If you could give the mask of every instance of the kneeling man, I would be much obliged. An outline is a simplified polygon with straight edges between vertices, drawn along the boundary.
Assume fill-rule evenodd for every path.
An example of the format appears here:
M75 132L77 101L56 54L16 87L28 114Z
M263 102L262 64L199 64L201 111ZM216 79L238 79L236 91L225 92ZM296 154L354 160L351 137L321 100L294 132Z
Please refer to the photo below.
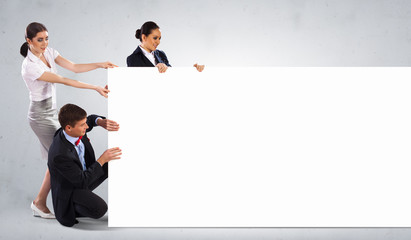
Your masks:
M110 131L118 131L119 125L115 122L96 115L91 115L87 117L86 111L79 107L73 104L67 104L61 108L58 116L61 127L55 134L53 142L49 150L48 161L48 165L51 177L51 186L53 205L56 218L62 225L70 227L77 223L76 217L88 217L97 219L103 216L107 210L107 205L104 200L92 192L98 186L108 177L108 162L115 159L120 159L121 151L119 148L112 148L105 151L97 161L96 161L93 149L87 136L86 132L90 131L95 126L101 126Z

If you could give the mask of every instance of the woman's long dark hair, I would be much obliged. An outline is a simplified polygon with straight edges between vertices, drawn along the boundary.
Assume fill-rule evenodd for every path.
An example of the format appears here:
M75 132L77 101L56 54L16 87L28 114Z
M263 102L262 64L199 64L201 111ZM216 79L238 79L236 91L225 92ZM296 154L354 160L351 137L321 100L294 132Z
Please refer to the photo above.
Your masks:
M140 29L137 29L136 32L135 37L141 41L142 41L142 34L146 35L147 37L150 33L151 35L152 30L159 29L159 27L155 22L149 21L143 24Z
M27 26L26 31L25 37L27 40L27 38L31 40L37 35L37 33L45 31L48 31L46 27L42 24L37 22L32 22ZM23 43L20 49L20 54L24 57L26 57L28 53L29 47L28 43L27 41Z

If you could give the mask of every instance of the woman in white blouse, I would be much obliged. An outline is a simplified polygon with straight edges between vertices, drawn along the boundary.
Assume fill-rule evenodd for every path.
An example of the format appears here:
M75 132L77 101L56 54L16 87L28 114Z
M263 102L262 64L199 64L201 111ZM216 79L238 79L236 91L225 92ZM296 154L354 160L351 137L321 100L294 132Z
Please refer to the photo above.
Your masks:
M131 55L127 57L127 67L157 67L160 73L164 73L171 66L165 52L157 49L160 43L161 37L161 33L160 28L155 22L149 21L142 24L141 28L136 30L135 37L140 40L141 43ZM204 69L204 65L200 65L196 63L194 66L201 73Z
M57 118L55 83L59 83L73 87L94 90L106 98L109 91L107 87L96 86L60 76L57 73L56 63L60 66L76 73L85 72L100 68L118 67L110 62L82 64L76 64L64 58L55 50L48 47L48 32L45 26L40 23L33 22L28 25L26 29L26 41L21 47L20 52L25 58L22 64L22 76L29 90L31 103L28 114L29 124L40 141L43 158L47 160L49 148L52 142L55 131L60 127ZM34 216L39 216L43 218L54 218L54 215L51 213L46 204L47 197L50 190L50 175L47 168L40 190L37 197L31 204ZM110 125L117 123L107 120L103 124Z

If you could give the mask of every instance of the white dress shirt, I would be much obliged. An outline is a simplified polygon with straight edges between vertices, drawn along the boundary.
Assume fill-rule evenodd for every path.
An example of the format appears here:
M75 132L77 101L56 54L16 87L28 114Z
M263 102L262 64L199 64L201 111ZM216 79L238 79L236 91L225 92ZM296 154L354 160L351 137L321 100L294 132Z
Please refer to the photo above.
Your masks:
M43 54L47 62L50 64L51 68L48 67L41 59L36 56L29 50L27 55L22 64L22 71L21 69L22 76L30 93L30 101L41 101L50 97L52 97L53 103L53 108L56 108L56 88L55 83L48 82L39 80L38 79L44 72L48 72L57 73L57 69L56 64L54 60L59 56L59 53L55 50L49 47L48 46Z
M87 170L84 156L85 152L85 148L84 145L81 140L77 146L76 146L75 142L79 139L77 136L77 138L70 136L63 130L63 132L67 140L71 143L72 143L77 152L78 155L81 163L82 163L83 171Z
M85 171L87 169L84 156L85 152L85 147L81 140L77 146L76 146L75 142L79 139L78 137L76 138L69 135L63 130L63 132L67 140L71 143L72 143L76 150L83 167L83 171ZM96 126L97 124L98 119L102 119L101 117L97 117L95 121Z
M156 66L154 54L154 51L153 51L150 53L143 48L144 47L139 46L139 47L147 58L151 61L149 62L152 62L153 65Z

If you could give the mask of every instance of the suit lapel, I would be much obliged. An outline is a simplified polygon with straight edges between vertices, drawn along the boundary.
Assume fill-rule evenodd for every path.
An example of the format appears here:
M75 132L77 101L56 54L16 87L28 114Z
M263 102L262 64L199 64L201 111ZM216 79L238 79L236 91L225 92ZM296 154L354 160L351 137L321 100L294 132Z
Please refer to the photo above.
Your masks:
M154 55L156 63L159 64L157 63L162 63L161 59L158 57L158 52L156 51L154 51Z
M84 136L81 141L83 142L85 149L85 153L84 157L85 159L87 169L90 165L92 165L96 160L94 155L94 151L90 142L87 136L88 135L84 135Z
M146 57L142 51L139 46L138 46L136 50L133 52L137 55L139 55L142 60L146 65L150 65L154 67L155 67L150 60ZM158 61L157 57L156 59L156 54L155 57L156 61Z
M74 161L82 170L83 168L79 158L78 154L74 146L68 141L64 135L63 131L61 129L60 136L61 140L64 145L65 143L65 145L69 151L71 155L75 160Z

